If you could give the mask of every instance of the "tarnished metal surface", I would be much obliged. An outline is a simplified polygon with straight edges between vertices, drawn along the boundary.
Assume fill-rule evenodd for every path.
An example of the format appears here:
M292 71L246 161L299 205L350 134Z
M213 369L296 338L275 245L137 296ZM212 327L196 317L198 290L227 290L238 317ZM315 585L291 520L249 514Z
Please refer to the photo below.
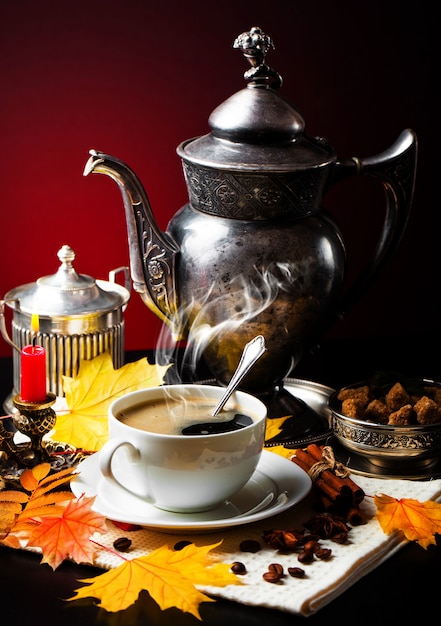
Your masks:
M121 160L93 149L84 173L104 173L116 182L122 194L129 236L131 273L134 287L148 307L170 326L176 338L184 338L195 362L203 357L219 384L227 384L236 367L245 344L258 334L265 336L268 351L244 381L244 388L252 392L273 389L298 362L306 344L343 316L365 290L395 251L406 227L412 200L416 165L416 136L407 129L387 151L373 157L339 160L333 148L324 139L307 136L301 114L277 92L282 82L278 73L266 64L265 55L273 46L272 40L260 28L254 27L236 39L234 46L242 51L251 66L245 74L246 86L215 109L209 119L211 133L183 142L178 148L188 189L189 202L177 212L163 233L157 225L146 193L136 174ZM386 192L386 218L373 253L367 251L365 268L342 297L342 288L346 270L346 247L338 226L321 207L322 196L335 181L358 174L378 178Z
M124 311L130 298L128 268L119 268L109 273L109 281L96 280L89 276L77 273L72 265L76 254L69 246L64 245L57 254L61 264L56 273L10 290L2 301L1 332L13 346L13 373L14 387L11 397L20 390L20 350L33 341L47 350L47 375L48 391L63 397L62 376L75 377L82 360L88 360L106 351L111 355L115 369L124 364ZM4 308L5 304L13 310L12 329L12 339L8 335L4 320ZM39 328L36 332L31 329L32 314L38 314ZM125 286L118 284L115 279L120 272L124 275ZM14 411L10 397L6 402L7 411Z

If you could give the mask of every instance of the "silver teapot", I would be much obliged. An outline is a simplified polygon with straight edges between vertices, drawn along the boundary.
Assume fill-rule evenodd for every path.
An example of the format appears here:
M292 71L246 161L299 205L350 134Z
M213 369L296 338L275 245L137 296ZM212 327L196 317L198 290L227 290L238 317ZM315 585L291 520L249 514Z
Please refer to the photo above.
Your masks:
M267 351L244 380L242 388L261 395L283 386L283 379L298 362L306 345L334 320L341 319L395 252L406 227L412 201L417 161L417 140L414 131L404 129L393 146L373 157L341 160L326 139L306 135L304 119L297 109L278 93L282 80L278 73L266 64L266 53L274 47L271 39L257 26L237 37L233 46L241 51L251 66L245 73L246 86L218 106L209 117L210 133L180 143L177 152L182 161L190 201L172 217L165 232L161 232L156 222L146 193L139 179L126 163L112 156L92 149L83 175L94 172L109 175L119 187L125 207L133 286L148 307L173 329L174 337L186 340L196 363L202 356L218 383L226 385L235 369L245 344L258 334L266 338ZM339 227L321 205L323 196L334 182L353 176L371 176L381 182L386 196L384 224L375 248L367 259L366 266L343 297L341 292L346 269L346 248Z

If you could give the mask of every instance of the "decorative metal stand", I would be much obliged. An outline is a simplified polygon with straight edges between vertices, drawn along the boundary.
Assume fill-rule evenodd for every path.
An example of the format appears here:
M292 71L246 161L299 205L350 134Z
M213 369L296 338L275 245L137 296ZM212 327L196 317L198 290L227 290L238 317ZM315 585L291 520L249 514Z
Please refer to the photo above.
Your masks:
M43 462L49 462L53 471L77 464L88 454L77 450L69 444L43 439L54 428L56 421L56 414L52 407L56 400L56 395L49 392L44 402L24 402L18 394L13 398L13 402L18 412L0 419L0 476L6 481L16 482L23 470L33 467ZM26 440L17 442L16 439L24 439L17 434L25 435Z
M30 440L27 446L20 446L20 444L11 444L19 459L25 466L32 467L44 461L50 462L50 455L43 440L44 435L48 433L54 428L56 421L56 414L52 407L56 400L55 394L49 392L44 402L27 402L22 400L18 394L14 397L13 402L18 412L13 418L14 424L18 430Z

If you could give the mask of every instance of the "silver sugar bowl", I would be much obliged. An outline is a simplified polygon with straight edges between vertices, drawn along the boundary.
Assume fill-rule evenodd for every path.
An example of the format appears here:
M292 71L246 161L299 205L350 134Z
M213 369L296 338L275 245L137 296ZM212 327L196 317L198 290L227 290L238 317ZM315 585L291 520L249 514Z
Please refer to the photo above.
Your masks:
M82 360L89 360L106 351L111 355L115 370L124 364L124 314L130 295L130 280L128 267L121 267L109 272L109 281L96 280L90 276L77 273L73 266L75 253L69 245L63 245L57 253L61 265L55 274L42 277L35 282L16 287L8 292L0 303L0 327L3 337L13 348L13 389L3 405L8 414L15 411L12 399L20 390L20 353L23 347L33 342L44 347L47 355L47 379L48 391L63 397L62 376L74 377L78 372ZM5 305L12 309L12 340L8 334L5 321ZM38 332L32 331L31 320L33 313L39 316ZM118 274L124 275L124 286L116 282Z

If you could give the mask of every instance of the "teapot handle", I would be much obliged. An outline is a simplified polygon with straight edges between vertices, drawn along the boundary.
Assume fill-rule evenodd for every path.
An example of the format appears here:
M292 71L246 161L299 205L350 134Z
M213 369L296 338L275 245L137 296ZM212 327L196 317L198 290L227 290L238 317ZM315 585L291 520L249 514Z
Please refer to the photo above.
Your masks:
M396 141L392 146L376 156L360 159L355 157L346 161L337 161L331 184L352 175L364 175L373 177L381 181L386 195L386 208L383 228L372 258L341 300L336 313L338 319L343 319L347 312L351 308L373 281L379 271L395 253L407 225L413 198L416 174L417 154L417 137L413 130L407 129L401 133Z

